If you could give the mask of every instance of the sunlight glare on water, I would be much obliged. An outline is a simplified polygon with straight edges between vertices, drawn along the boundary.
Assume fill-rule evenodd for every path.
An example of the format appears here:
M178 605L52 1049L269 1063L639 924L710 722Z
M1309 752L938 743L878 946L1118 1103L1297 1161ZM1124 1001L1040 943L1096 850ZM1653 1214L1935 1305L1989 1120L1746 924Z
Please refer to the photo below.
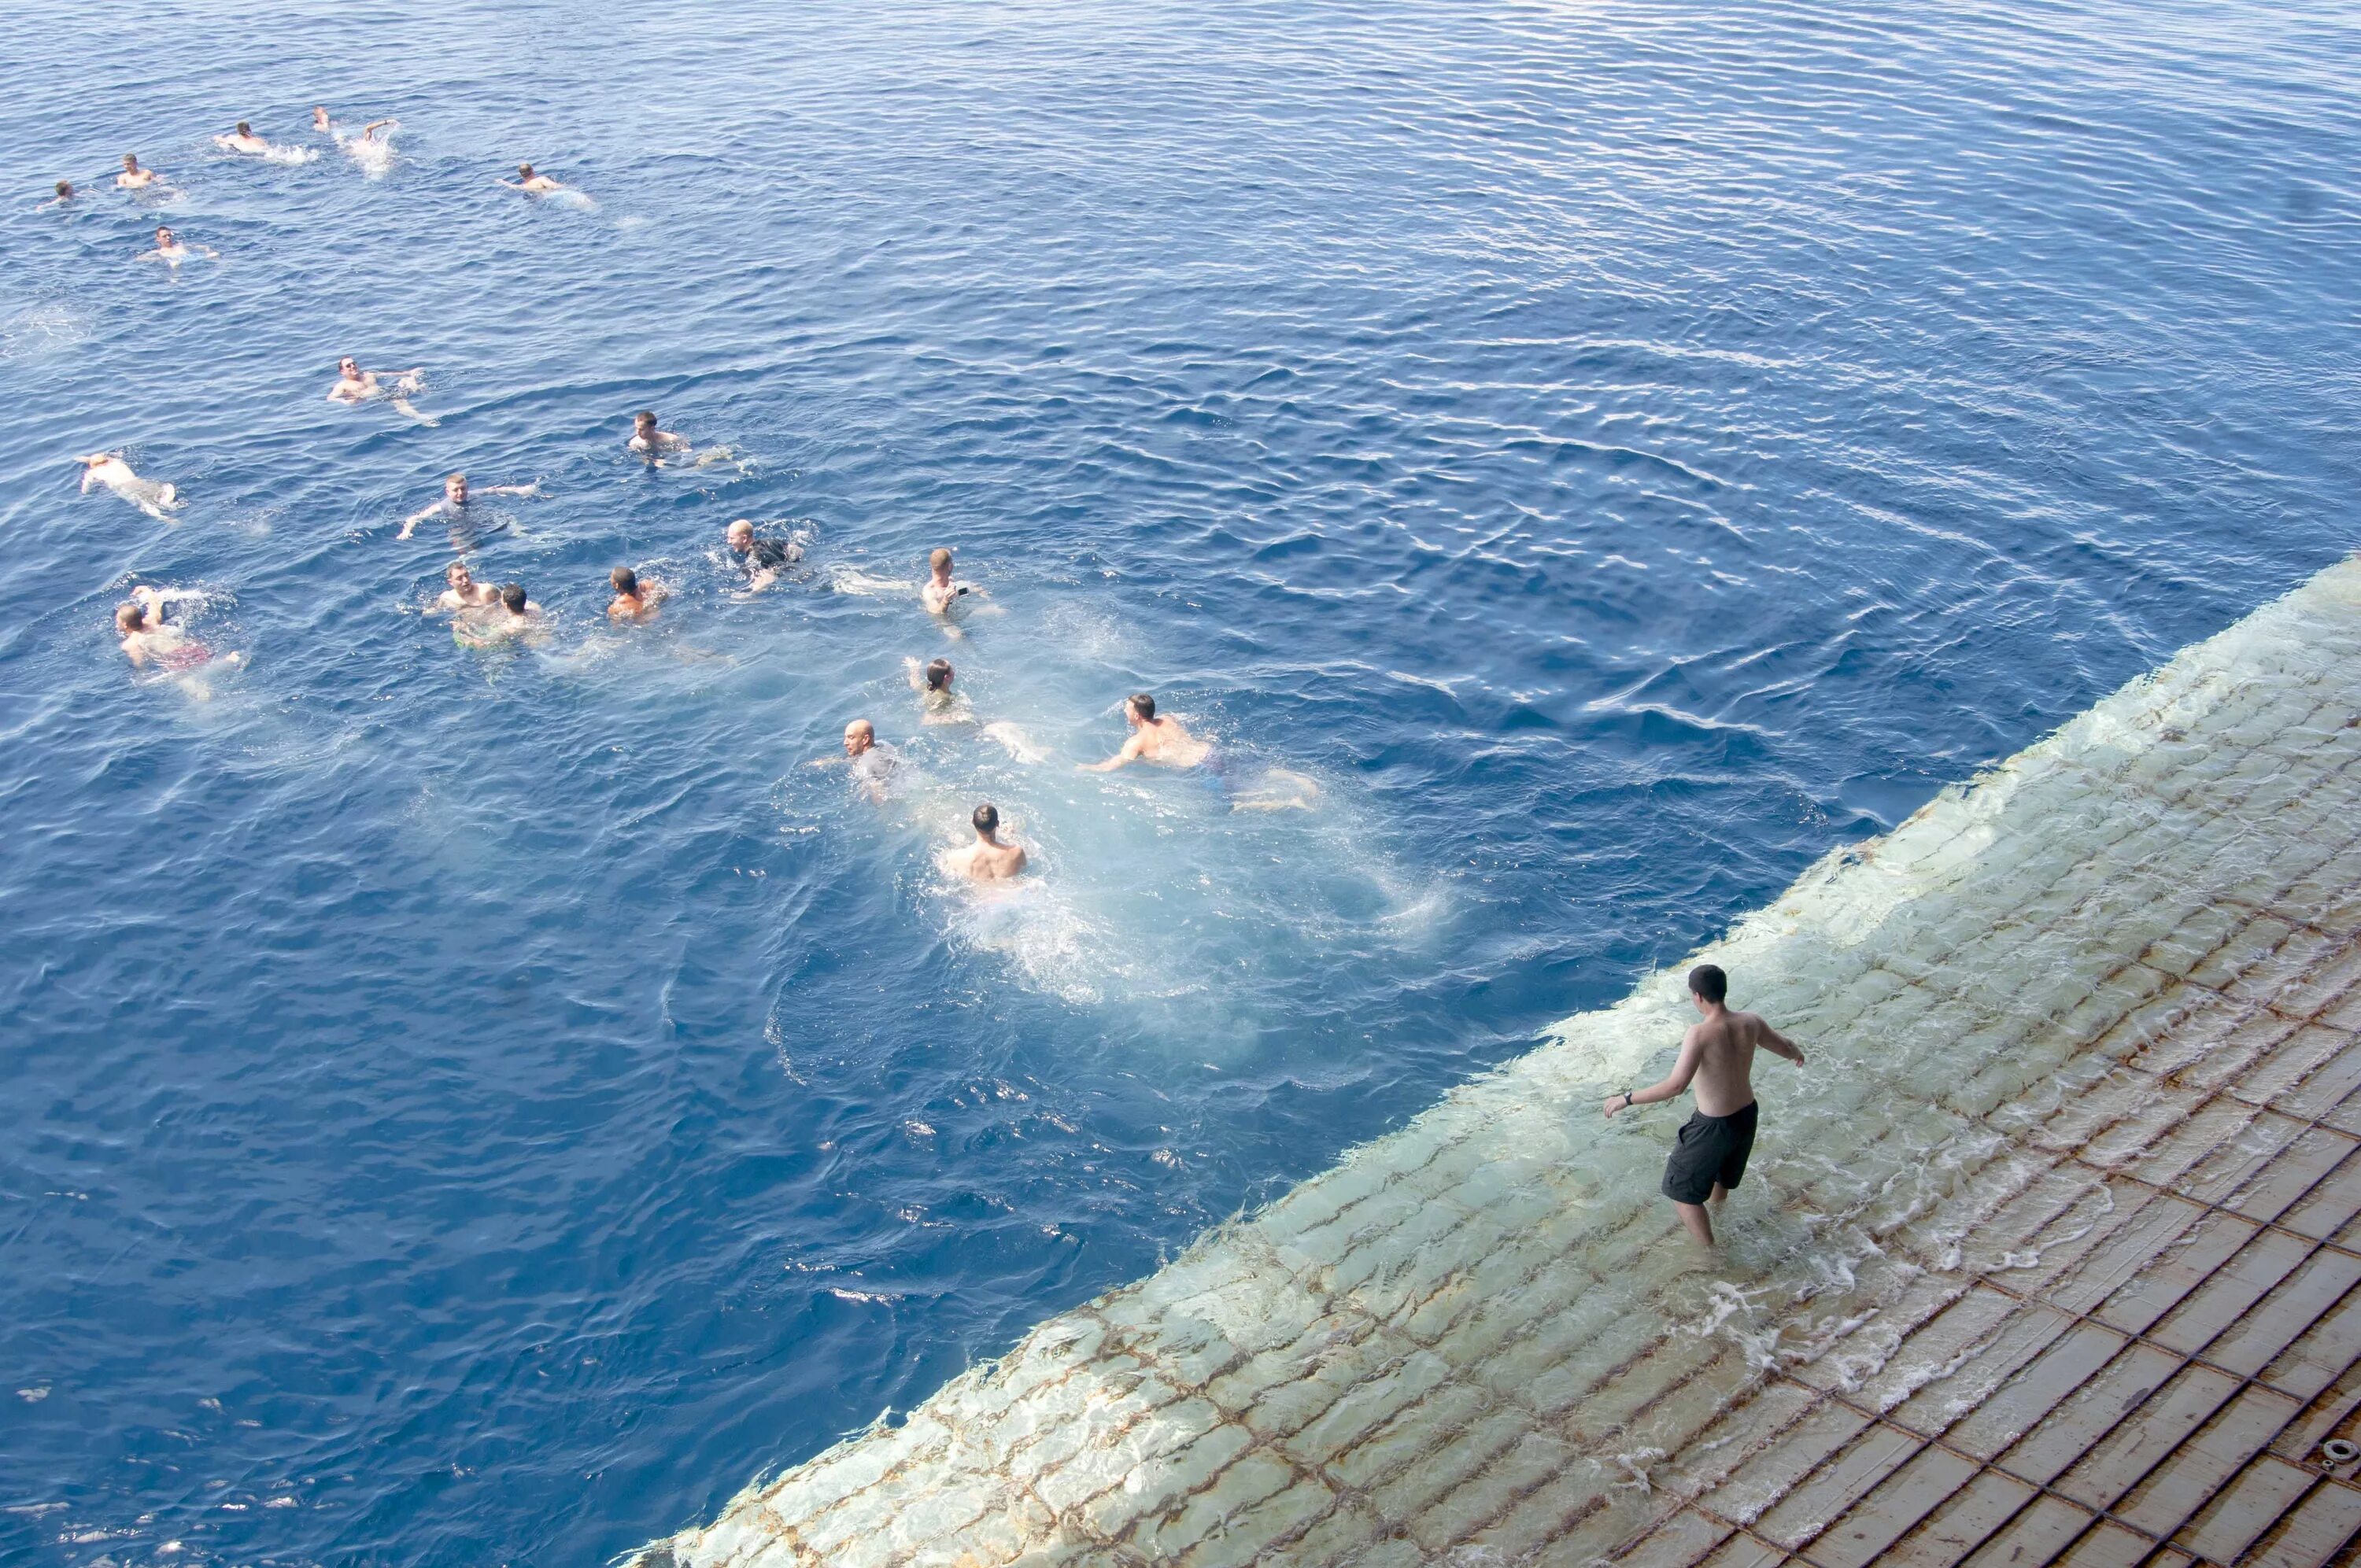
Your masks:
M2356 30L2334 7L1337 5L687 7L149 5L136 19L76 0L0 16L0 126L15 181L0 216L0 553L15 591L0 633L0 1058L10 1073L0 1157L0 1555L42 1563L588 1563L709 1513L753 1474L803 1458L1315 1169L1764 901L1832 844L1873 832L2354 543ZM1196 778L1076 771L1122 742L1121 697L1142 687L1238 760L1312 780L1318 809L1246 814ZM196 637L252 664L141 676L116 652L112 610L138 584L190 591ZM521 581L551 619L542 645L464 648L428 609L456 550L486 582ZM937 864L986 797L1036 854L1028 885L978 895ZM807 558L772 593L739 595L720 540L737 516L808 537ZM424 373L416 418L324 400L339 355ZM895 790L873 805L825 760L860 716L904 752ZM79 481L78 455L113 449L180 497L162 521ZM950 639L914 601L936 544L989 597ZM622 450L640 407L728 458L650 471ZM541 490L398 533L450 472ZM926 726L902 663L942 654L978 725ZM606 623L606 573L627 564L675 590L653 626ZM584 194L538 203L495 181L529 160ZM240 159L210 140L242 117L284 152ZM218 258L139 260L160 221ZM112 188L126 150L168 176L160 195ZM1792 1255L1833 1282L1862 1260L1836 1245ZM1753 1308L1700 1300L1697 1319L1763 1332ZM352 136L390 116L389 151L355 156ZM1806 1086L1797 1125L1847 1102Z

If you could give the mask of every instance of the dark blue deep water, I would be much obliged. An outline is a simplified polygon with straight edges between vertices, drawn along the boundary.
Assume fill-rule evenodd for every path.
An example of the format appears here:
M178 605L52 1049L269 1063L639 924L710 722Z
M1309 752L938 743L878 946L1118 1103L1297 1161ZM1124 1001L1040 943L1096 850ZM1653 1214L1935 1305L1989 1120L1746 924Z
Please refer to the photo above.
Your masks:
M63 5L0 15L0 1558L31 1563L585 1563L704 1516L756 1472L804 1457L1389 1125L1770 896L1832 843L1872 833L2356 543L2361 47L2352 9L2297 5L857 4L741 6ZM1115 699L1141 685L1254 763L1285 762L1323 786L1318 812L1237 816L1184 778L1074 773L1121 738ZM422 610L456 546L555 618L540 648L468 650ZM195 634L250 669L141 676L115 651L112 609L136 583L189 590ZM998 902L949 885L931 855L987 795L1037 849L1038 886ZM812 533L806 573L759 598L733 596L717 548L738 515ZM918 719L899 661L943 653L982 717L1021 724L1049 761ZM807 762L861 715L905 747L906 786L880 807ZM344 353L428 374L422 424L323 400ZM470 537L396 529L451 468L547 492L493 503ZM908 587L938 543L994 598L954 642L918 612ZM76 484L75 455L109 446L186 498L169 525ZM620 451L639 405L736 460L650 473ZM308 131L311 104L402 123L380 178ZM678 589L658 624L616 632L598 613L613 565L642 565ZM525 159L585 189L595 207L533 202L493 181ZM239 159L209 141L240 116L313 161ZM177 193L135 200L106 180L126 149L166 171ZM159 216L218 260L138 261ZM71 211L36 210L57 177L93 188Z

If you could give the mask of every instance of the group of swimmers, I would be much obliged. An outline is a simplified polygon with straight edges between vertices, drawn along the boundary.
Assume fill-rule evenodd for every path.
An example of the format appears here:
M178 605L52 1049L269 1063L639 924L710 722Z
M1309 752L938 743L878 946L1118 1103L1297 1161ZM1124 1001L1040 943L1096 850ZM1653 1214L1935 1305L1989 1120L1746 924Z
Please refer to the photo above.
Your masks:
M324 104L313 109L313 131L329 137L368 173L382 174L392 162L391 135L401 122L391 117L368 122L357 133L347 133L333 120ZM233 129L212 138L222 150L283 162L307 161L316 154L310 148L275 144L254 132L249 121L238 120ZM595 205L587 195L526 163L521 163L515 180L499 179L500 185L538 197L558 197L582 206ZM203 245L191 245L168 225L159 225L154 234L155 248L141 254L139 260L159 260L174 269L195 258L217 259L219 253ZM135 153L126 153L113 183L123 191L161 196L174 190L162 171L141 163ZM83 193L69 180L59 180L48 206L69 207Z
M1726 975L1705 964L1691 971L1688 990L1702 1021L1686 1035L1673 1071L1656 1084L1610 1095L1601 1109L1609 1117L1639 1105L1674 1099L1694 1084L1698 1105L1667 1163L1663 1188L1692 1238L1713 1245L1712 1217L1744 1178L1757 1120L1750 1068L1759 1048L1802 1065L1803 1050L1756 1015L1728 1008ZM1123 702L1129 736L1115 754L1082 769L1104 773L1138 762L1196 773L1235 810L1310 806L1319 793L1313 781L1285 770L1268 770L1255 791L1240 790L1225 752L1159 709L1154 695L1142 690ZM521 584L478 584L464 557L446 566L446 587L432 608L453 618L455 637L475 644L532 636L544 620ZM141 585L115 612L122 650L135 666L184 675L214 657L166 616L172 592ZM1022 877L1031 864L1027 849L1004 835L1000 811L987 800L971 813L973 840L942 856L944 869L980 883ZM423 387L423 369L375 373L346 356L326 397L347 406L380 400L422 426L436 423L408 400ZM723 541L750 593L771 587L802 556L799 542L764 536L748 518L729 524ZM118 452L82 456L82 490L102 486L161 521L181 504L174 486L139 477ZM881 803L895 784L900 755L867 718L855 718L842 731L843 762L859 791ZM971 723L948 658L905 662L928 724ZM686 435L663 430L652 410L636 413L626 450L653 466L728 457L726 447L699 454ZM953 637L960 610L981 591L954 578L952 552L938 548L918 594L923 607ZM454 473L437 500L403 520L399 537L411 538L418 523L437 518L457 525L478 495L538 496L539 482L471 488L466 475ZM656 617L669 587L620 565L609 575L609 619L637 624ZM384 155L394 119L371 122L355 138L343 136L320 106L313 124L366 163ZM269 156L278 150L243 121L214 141L227 151ZM115 184L133 192L163 188L161 174L126 153ZM214 255L159 226L152 256L176 267L192 255ZM508 186L538 196L563 193L566 187L524 163ZM982 726L1026 763L1045 760L1011 725ZM58 204L75 200L75 188L61 180L55 188Z
M1083 767L1102 773L1138 762L1197 773L1234 810L1309 807L1319 793L1312 779L1283 770L1268 770L1257 789L1238 789L1224 752L1159 709L1151 693L1126 697L1123 711L1132 734L1114 755ZM450 616L456 640L471 646L540 640L548 620L521 583L479 583L465 558L452 561L430 612ZM179 594L141 586L115 612L121 650L135 666L187 677L217 657L167 611ZM380 401L422 427L439 422L411 400L424 389L424 369L371 370L349 355L341 358L325 400L347 407ZM771 588L803 555L800 539L774 537L743 517L730 523L722 538L728 558L750 594ZM1030 864L1026 848L1004 837L998 807L985 801L970 817L975 839L945 858L947 868L980 883L1021 876ZM103 487L158 521L170 521L183 502L175 486L137 475L120 450L82 456L83 493ZM470 546L467 517L481 497L538 497L541 481L472 487L466 474L453 473L436 500L402 519L398 538L410 539L422 522L445 521L462 557ZM625 450L651 466L705 466L732 456L728 447L697 448L688 436L663 428L653 410L635 412ZM881 801L892 787L900 759L867 719L857 719L844 730L844 760L860 792ZM986 596L954 576L952 552L936 548L917 597L945 634L958 638L962 612ZM972 723L950 660L906 661L928 725ZM607 619L619 624L642 624L657 618L672 587L626 565L609 573ZM347 137L321 106L313 111L313 126L366 163L388 147L396 119L377 120ZM214 140L225 151L290 159L307 155L275 146L241 121ZM163 173L126 153L115 184L132 193L170 191ZM1040 762L1048 756L1012 724L979 726L1022 762ZM563 193L566 186L524 163L505 185L538 196ZM193 255L214 255L159 226L155 256L175 266ZM71 182L60 181L57 203L77 199Z

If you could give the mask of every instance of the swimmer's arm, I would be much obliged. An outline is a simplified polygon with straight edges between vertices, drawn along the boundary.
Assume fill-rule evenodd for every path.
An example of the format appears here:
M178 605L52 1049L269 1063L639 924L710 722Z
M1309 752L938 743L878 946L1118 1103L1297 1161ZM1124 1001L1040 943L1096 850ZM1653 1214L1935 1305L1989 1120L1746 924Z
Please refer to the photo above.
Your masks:
M445 502L439 500L405 518L398 538L411 538L417 524L432 518L447 514L450 510Z
M1620 1094L1610 1096L1605 1103L1604 1113L1609 1117L1631 1105L1655 1103L1674 1099L1687 1089L1697 1069L1703 1049L1695 1027L1686 1033L1672 1072L1661 1081L1632 1092L1626 1098Z
M523 485L481 487L473 493L478 494L535 496L540 494L541 480L537 479Z
M1140 739L1135 736L1114 756L1099 763L1080 765L1081 770L1097 773L1112 773L1137 760L1139 753Z

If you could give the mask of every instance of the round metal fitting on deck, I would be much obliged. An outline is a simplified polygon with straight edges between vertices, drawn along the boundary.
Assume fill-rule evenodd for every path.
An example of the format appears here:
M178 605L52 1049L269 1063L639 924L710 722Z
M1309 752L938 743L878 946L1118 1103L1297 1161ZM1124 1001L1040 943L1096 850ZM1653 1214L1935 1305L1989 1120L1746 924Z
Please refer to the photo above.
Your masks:
M2361 1456L2361 1445L2344 1439L2331 1438L2321 1443L2321 1453L2332 1465L2346 1465Z

